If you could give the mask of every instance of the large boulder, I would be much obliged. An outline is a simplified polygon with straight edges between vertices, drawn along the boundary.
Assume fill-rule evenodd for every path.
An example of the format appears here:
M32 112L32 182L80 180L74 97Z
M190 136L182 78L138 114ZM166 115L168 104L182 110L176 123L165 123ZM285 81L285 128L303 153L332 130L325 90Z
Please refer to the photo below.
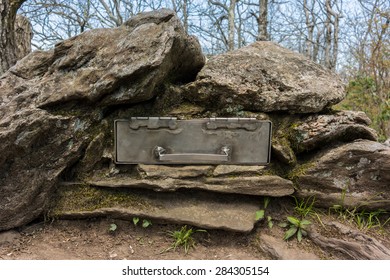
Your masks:
M351 143L344 144L336 148L330 149L309 162L296 168L290 175L295 182L297 187L297 191L296 195L305 198L314 197L318 205L325 207L332 207L337 205L337 207L369 209L381 209L390 210L390 148L377 142L366 140L357 140Z
M39 109L22 108L19 112L1 118L0 125L0 230L8 229L25 224L39 216L47 205L47 200L61 173L69 166L76 161L81 154L84 141L77 136L79 118L55 116ZM12 108L2 105L0 111L5 112L10 112ZM15 100L22 97L16 94ZM21 104L9 102L16 106Z
M299 54L284 48L272 42L257 42L243 48L210 58L206 65L197 76L197 80L187 86L188 93L186 93L188 99L214 109L224 109L228 112L244 110L265 112L284 111L291 113L310 113L319 112L343 99L345 95L343 84L340 79L332 72L328 70Z
M85 158L85 153L92 153L98 148L98 155L103 153L104 143L112 143L111 123L104 119L108 107L120 104L130 104L148 100L161 93L166 84L192 80L204 63L204 57L196 39L187 35L181 25L179 20L172 11L160 10L160 11L141 14L133 18L118 28L92 30L57 44L54 50L34 52L20 61L0 78L0 231L25 224L39 216L47 206L49 198L59 179L67 176L72 179L72 166L79 161L86 166L91 163L89 158Z
M36 71L30 71L37 68L41 70L39 82L35 83L33 89L38 95L35 101L37 107L46 107L71 101L81 101L92 104L111 105L135 103L151 99L159 93L158 88L168 81L179 82L192 80L204 63L204 57L200 50L200 45L196 39L186 35L178 19L171 10L161 10L135 16L118 28L108 29L97 29L86 32L57 44L52 52L30 56L13 67L10 72L17 76L30 80L36 78Z

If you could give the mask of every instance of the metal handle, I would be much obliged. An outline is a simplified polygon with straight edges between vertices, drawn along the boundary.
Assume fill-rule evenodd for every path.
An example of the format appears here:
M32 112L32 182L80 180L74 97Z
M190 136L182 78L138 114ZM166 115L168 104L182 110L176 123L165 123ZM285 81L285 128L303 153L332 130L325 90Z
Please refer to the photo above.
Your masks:
M218 162L225 162L229 161L231 149L225 145L221 149L221 154L209 154L193 153L171 154L165 154L166 150L162 147L158 146L154 150L155 155L159 161L167 162L171 162L171 161L184 163L203 162L207 163Z

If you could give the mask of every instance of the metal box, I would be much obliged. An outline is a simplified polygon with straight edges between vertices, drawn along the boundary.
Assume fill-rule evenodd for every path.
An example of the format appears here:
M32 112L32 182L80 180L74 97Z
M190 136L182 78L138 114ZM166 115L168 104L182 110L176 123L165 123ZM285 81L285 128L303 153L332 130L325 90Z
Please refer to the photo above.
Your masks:
M115 159L117 164L225 164L263 165L270 163L271 137L272 125L270 121L262 121L251 118L216 118L185 120L167 117L135 117L128 120L116 120L114 132L115 136Z

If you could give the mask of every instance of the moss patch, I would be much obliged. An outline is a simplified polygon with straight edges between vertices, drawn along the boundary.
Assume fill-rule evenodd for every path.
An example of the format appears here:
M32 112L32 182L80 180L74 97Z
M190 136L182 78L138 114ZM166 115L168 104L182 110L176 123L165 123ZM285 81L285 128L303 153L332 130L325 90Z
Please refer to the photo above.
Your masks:
M297 182L299 178L300 177L306 174L307 170L314 166L315 165L314 162L308 162L296 166L295 168L288 172L287 177L287 178L293 182L295 187L298 187L298 182Z
M296 152L300 150L299 143L301 140L301 136L297 133L296 128L302 123L301 119L299 115L276 115L272 114L274 115L270 115L273 125L273 141L278 142L283 145L286 145L286 149L291 150L291 148Z
M119 207L126 208L148 209L152 206L146 201L137 195L126 189L117 189L93 187L88 185L79 185L77 186L73 185L71 186L63 186L58 189L52 207L49 212L49 215L54 217L64 212L72 212L91 211L103 208Z

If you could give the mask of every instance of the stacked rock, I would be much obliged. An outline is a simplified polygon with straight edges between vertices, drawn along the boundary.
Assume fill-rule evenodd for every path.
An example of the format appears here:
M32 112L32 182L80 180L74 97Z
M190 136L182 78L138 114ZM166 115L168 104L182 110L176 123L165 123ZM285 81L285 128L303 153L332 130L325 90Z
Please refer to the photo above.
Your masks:
M370 121L364 113L347 111L335 112L330 107L345 98L343 83L336 75L302 56L271 42L256 42L246 47L210 58L207 63L196 38L188 36L172 11L162 10L137 15L118 28L91 30L57 44L53 50L33 52L0 77L0 231L23 225L44 214L50 217L67 218L81 218L107 216L129 219L136 216L190 224L206 228L217 228L245 232L251 231L255 223L255 213L261 206L261 196L281 197L291 195L302 197L315 197L319 204L326 207L342 203L346 206L390 209L390 192L388 185L390 174L390 148L377 142L376 132L368 127ZM271 120L273 124L272 155L271 164L267 166L202 165L159 166L151 165L116 165L114 159L114 120L135 117L171 116L183 119L213 117L250 117Z

